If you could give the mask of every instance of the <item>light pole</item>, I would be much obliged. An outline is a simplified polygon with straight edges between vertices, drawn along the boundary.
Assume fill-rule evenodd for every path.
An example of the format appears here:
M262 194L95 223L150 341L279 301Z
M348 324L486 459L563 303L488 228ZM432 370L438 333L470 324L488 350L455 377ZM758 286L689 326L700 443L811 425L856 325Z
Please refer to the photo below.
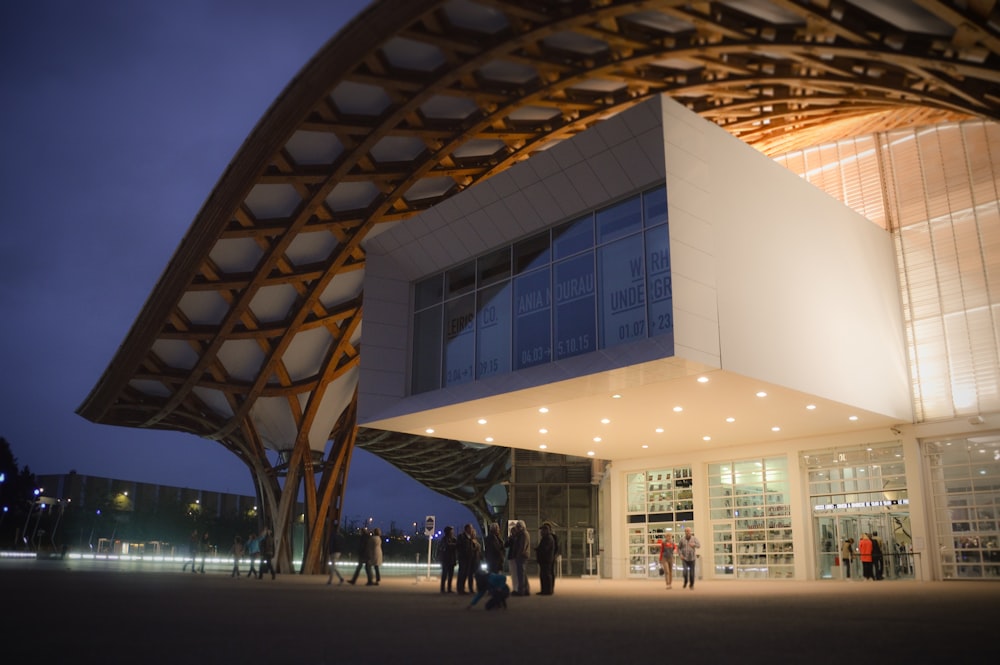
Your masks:
M28 528L37 498L41 492L41 488L34 488L34 497L30 502L27 517L22 532L22 541L25 546L25 549L28 549L29 543L27 536L27 532Z

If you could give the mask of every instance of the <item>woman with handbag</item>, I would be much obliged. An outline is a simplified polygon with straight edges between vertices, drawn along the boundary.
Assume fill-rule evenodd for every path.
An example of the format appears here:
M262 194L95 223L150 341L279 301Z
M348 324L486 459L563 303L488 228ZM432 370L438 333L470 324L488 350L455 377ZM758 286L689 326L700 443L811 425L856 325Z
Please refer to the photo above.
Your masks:
M666 533L660 543L659 563L660 569L660 574L664 576L667 590L672 589L672 584L674 557L676 546L673 542L672 534Z

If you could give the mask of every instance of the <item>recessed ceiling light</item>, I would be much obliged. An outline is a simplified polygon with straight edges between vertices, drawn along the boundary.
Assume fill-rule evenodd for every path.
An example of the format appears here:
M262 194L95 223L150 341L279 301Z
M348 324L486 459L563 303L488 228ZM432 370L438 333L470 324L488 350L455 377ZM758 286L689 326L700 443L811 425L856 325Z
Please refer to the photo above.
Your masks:
M664 431L664 429L662 428L656 428L655 431L657 433L663 433Z
M492 437L486 437L485 440L487 442L493 442L494 440L494 438Z
M727 423L731 423L735 422L735 418L733 417L729 417L725 419Z
M808 410L814 410L817 408L816 405L812 404L808 404L805 408Z
M540 434L547 434L548 432L549 431L545 428L538 429Z
M849 416L849 420L852 421L856 421L859 419L858 416L852 415L853 416Z
M587 454L589 456L595 456L595 452L593 451L588 451Z
M593 440L594 442L598 443L602 441L601 437L594 437Z
M698 377L697 382L701 383L705 383L709 382L709 378L705 376L702 376Z
M676 406L672 408L674 412L679 413L683 411L683 407L680 406Z
M547 449L547 445L545 444L540 444L539 447L541 449Z
M647 450L649 446L647 444L644 444L640 447Z
M432 428L427 428L426 430L425 428L425 433L430 434L432 434L436 431Z
M619 399L622 397L621 395L616 393L617 394L613 394L612 397L614 399Z
M549 411L550 410L546 407L542 407L538 409L539 413L548 413Z
M481 418L477 420L477 422L478 424L483 425L487 424L487 420L483 418Z
M756 396L762 398L767 396L767 393L764 391L758 391L756 394Z
M610 419L606 418L601 419L601 421L602 424L608 424L610 423Z
M711 436L703 436L702 439L707 442L707 441L711 441Z
M775 426L771 428L771 431L776 432L780 431L781 429L780 427L776 426Z

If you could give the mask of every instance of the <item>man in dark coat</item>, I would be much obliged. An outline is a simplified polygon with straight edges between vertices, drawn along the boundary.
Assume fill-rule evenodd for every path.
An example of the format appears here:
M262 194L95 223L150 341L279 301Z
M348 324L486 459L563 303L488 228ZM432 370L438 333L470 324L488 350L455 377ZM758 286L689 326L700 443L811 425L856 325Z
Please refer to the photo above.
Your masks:
M273 565L272 561L275 554L275 543L273 535L269 528L264 528L261 534L260 549L261 562L258 574L258 579L262 579L265 572L270 572L272 580L275 579L276 574Z
M368 541L371 536L368 528L362 528L358 552L359 560L351 580L347 583L355 585L363 567L366 571L368 585L372 584L372 580L370 562L368 558Z
M539 595L552 595L554 590L555 566L555 541L549 524L545 523L540 527L540 540L536 550L536 559L539 567L540 585Z
M457 593L464 594L467 585L468 593L475 593L475 574L479 569L482 550L473 525L469 522L457 538L458 568Z
M500 527L498 523L494 522L490 524L488 534L485 539L484 546L485 559L487 564L488 572L493 573L502 573L504 557L504 543L500 533Z

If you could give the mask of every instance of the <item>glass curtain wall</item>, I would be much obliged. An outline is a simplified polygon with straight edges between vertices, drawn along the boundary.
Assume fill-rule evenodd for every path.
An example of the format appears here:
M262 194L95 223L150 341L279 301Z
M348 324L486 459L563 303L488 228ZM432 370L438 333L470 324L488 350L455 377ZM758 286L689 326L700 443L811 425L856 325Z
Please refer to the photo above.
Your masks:
M411 394L453 386L658 336L672 352L673 327L666 189L660 185L419 281L414 285L411 374Z

